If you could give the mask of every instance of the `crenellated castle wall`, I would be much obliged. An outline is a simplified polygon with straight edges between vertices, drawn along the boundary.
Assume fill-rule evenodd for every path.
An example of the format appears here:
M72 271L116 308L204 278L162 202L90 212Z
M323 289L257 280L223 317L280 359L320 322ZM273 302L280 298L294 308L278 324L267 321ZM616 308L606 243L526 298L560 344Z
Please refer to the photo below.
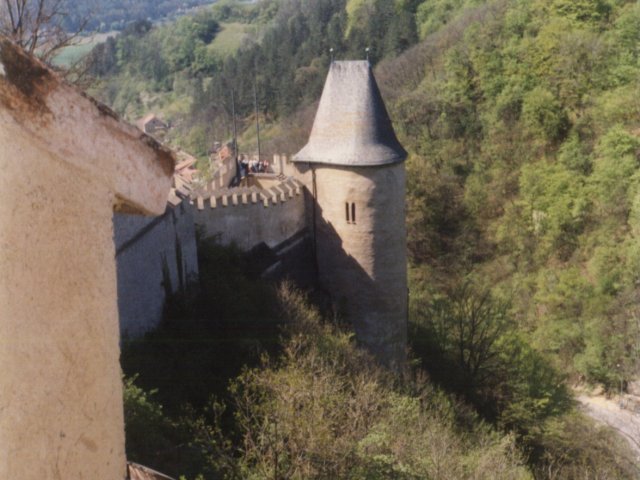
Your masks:
M307 268L311 263L304 189L299 181L281 174L255 174L245 178L243 187L227 188L229 172L219 170L227 179L222 183L217 175L206 185L197 187L176 175L174 179L175 186L169 194L166 212L161 217L147 218L121 214L114 215L114 225L118 281L118 299L121 335L135 338L157 327L162 319L166 300L169 295L182 290L187 283L197 279L198 269L196 229L203 239L214 238L222 245L235 244L246 253L255 249L255 260L264 270L265 278L279 279L286 277L300 279L300 284L307 283L314 274ZM277 169L279 157L275 157L274 164Z
M243 250L247 251L263 242L272 249L288 239L306 227L306 214L304 196L301 184L297 180L288 179L284 181L275 182L272 186L265 188L257 186L229 189L221 189L195 194L194 205L194 221L204 238L216 237L221 244L226 245L234 243Z

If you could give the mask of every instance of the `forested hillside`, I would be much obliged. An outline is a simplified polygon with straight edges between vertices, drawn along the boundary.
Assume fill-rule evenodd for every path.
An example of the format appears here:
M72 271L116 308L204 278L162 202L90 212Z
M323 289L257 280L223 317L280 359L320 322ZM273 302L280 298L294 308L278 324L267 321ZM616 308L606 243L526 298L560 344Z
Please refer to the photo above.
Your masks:
M136 20L160 20L174 17L184 13L197 6L214 3L215 0L162 0L158 1L146 0L69 0L65 6L65 11L68 12L64 19L64 26L69 32L74 32L81 28L86 31L91 32L121 30L129 23Z
M580 478L598 462L596 452L579 443L588 436L572 416L566 388L579 381L615 390L637 376L640 330L640 4L629 0L263 0L253 5L221 4L198 16L161 27L137 24L93 52L93 72L101 80L94 93L132 119L151 109L162 111L175 126L171 140L204 157L211 143L230 135L231 89L246 131L240 146L251 147L254 81L265 127L267 150L295 152L305 141L330 59L358 59L368 52L401 142L409 152L407 216L411 270L411 342L417 358L441 387L461 396L495 427L514 433L536 476L562 457L567 463L557 478ZM243 24L243 41L222 51L216 43L224 25Z
M527 2L503 1L464 6L434 33L423 32L424 40L403 55L380 63L378 70L394 112L394 118L412 155L410 162L409 240L416 275L431 292L450 293L462 280L492 291L493 297L506 304L518 333L562 371L613 387L632 376L638 367L638 289L640 252L638 247L639 165L638 69L640 10L637 2L577 1L556 0Z
M419 28L423 40L402 55L384 60L376 68L404 143L410 152L408 217L409 245L412 258L412 326L421 339L431 373L464 394L485 414L536 443L535 436L546 430L554 395L549 389L551 370L564 374L566 384L584 381L601 384L614 391L637 374L640 342L638 316L638 193L638 57L640 9L637 2L542 0L538 1L457 2L459 9L437 9L446 2L425 2L433 13L444 12L436 24ZM479 333L485 326L494 346Z
M194 17L181 19L174 25L151 29L142 22L130 25L122 36L99 47L90 58L93 73L103 79L103 84L93 92L130 119L135 119L150 109L160 110L178 126L175 139L196 154L204 157L213 139L227 138L231 131L231 91L235 90L236 110L246 126L253 125L254 83L257 87L260 114L265 122L287 122L286 133L280 128L265 132L268 146L289 150L300 144L306 135L307 125L299 126L298 115L304 115L304 107L319 97L330 59L330 48L334 49L335 58L365 58L365 48L370 47L372 62L386 55L394 55L417 40L410 4L403 7L398 15L392 2L379 2L373 15L363 15L360 22L346 20L344 0L309 2L264 0L253 5L234 2L218 2L213 8ZM233 45L225 45L226 33L234 28L245 34L229 39ZM203 34L202 23L217 22L219 29Z

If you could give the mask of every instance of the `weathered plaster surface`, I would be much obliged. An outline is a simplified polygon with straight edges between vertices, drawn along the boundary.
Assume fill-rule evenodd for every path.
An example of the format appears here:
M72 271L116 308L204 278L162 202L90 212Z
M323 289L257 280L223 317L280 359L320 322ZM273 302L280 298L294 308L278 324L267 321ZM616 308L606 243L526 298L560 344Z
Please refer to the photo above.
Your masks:
M78 175L73 167L33 144L31 137L0 121L0 164L3 174L0 178L0 342L0 448L5 455L0 461L0 478L44 479L93 478L115 479L124 477L124 448L115 282L114 249L111 239L111 206L113 194L106 185L85 175Z
M152 138L137 129L118 120L117 115L91 98L81 95L72 87L65 84L43 65L27 56L0 37L0 63L4 64L6 75L0 79L0 108L26 131L33 140L38 140L45 149L92 177L100 180L116 193L116 208L150 214L160 214L164 211L167 195L166 180L173 172L175 160L170 152L160 145Z
M125 474L124 438L118 326L112 216L114 205L151 213L163 213L171 180L171 155L156 146L149 146L136 130L124 124L62 82L54 74L0 37L0 60L6 73L0 79L0 282L0 479L42 480L47 479L123 479Z

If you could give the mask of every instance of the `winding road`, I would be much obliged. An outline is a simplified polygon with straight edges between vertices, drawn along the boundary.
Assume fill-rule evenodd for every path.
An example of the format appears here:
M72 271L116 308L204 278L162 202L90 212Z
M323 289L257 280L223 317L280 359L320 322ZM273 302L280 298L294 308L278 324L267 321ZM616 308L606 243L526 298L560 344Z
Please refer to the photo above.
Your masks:
M592 418L607 425L616 431L627 440L631 448L636 455L636 459L640 461L640 414L631 410L631 404L627 399L617 400L608 399L602 396L590 396L583 394L579 394L575 398L581 405L584 412Z

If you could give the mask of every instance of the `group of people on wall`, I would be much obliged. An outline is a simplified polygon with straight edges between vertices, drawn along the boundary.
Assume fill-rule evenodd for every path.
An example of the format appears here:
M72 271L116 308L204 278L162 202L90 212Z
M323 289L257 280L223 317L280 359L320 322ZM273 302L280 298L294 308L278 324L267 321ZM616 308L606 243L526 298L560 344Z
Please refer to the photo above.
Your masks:
M249 160L245 154L241 154L239 159L241 179L251 173L265 173L269 172L269 162L266 160L260 160L256 155Z

